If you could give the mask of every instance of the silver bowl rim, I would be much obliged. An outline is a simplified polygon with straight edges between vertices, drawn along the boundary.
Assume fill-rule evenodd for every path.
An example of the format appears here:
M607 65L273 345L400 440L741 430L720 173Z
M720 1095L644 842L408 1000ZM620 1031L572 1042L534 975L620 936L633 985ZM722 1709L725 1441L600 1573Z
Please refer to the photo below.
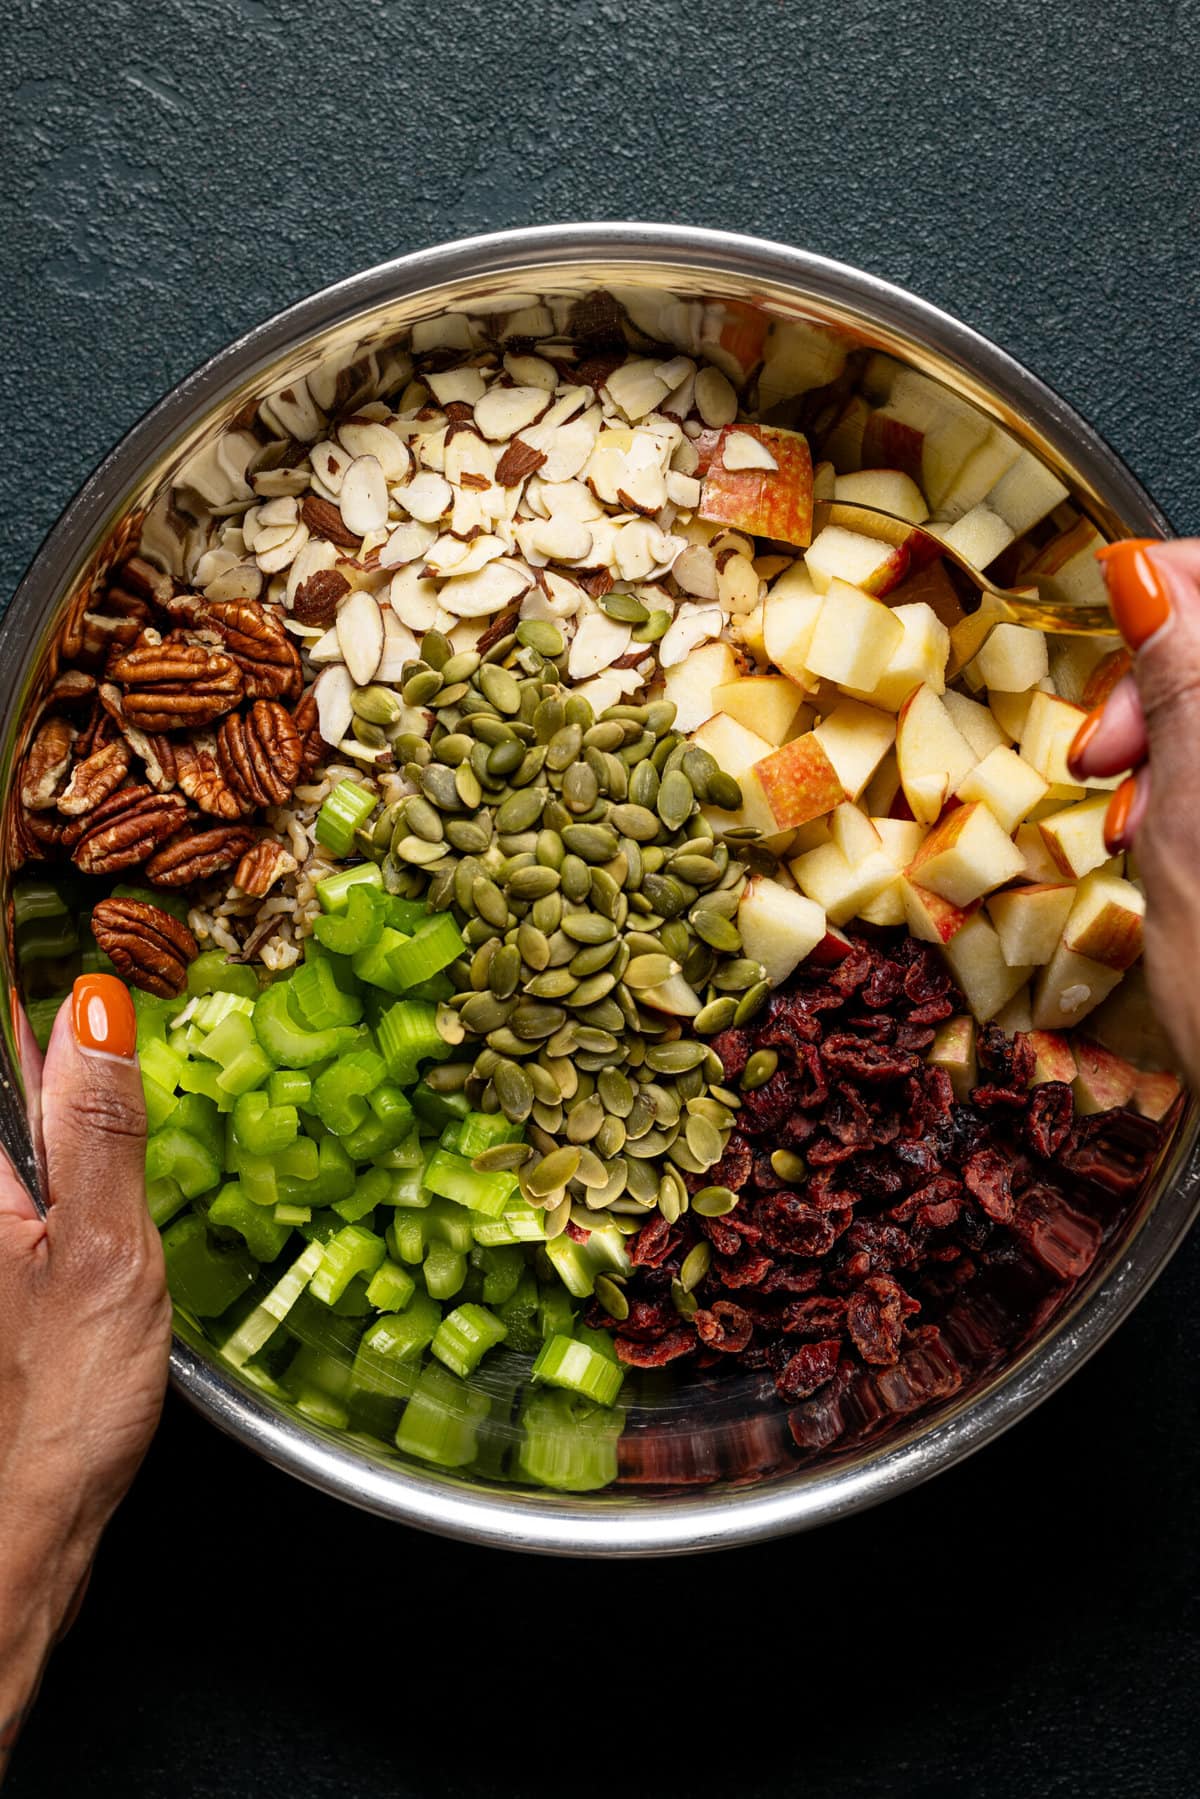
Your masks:
M735 1547L844 1517L906 1491L985 1446L1050 1395L1102 1345L1149 1288L1183 1238L1200 1203L1195 1121L1177 1135L1156 1203L1114 1267L1053 1331L961 1405L857 1457L755 1490L712 1491L628 1507L610 1499L481 1491L403 1464L377 1463L351 1453L336 1437L277 1412L177 1334L170 1359L173 1382L205 1417L263 1458L325 1492L384 1517L451 1537L504 1548L568 1555L647 1556ZM930 303L863 270L776 242L704 228L640 222L582 222L523 228L457 240L388 261L325 288L265 321L204 362L137 422L78 490L36 553L0 625L0 643L17 653L0 658L0 704L7 719L22 685L50 594L57 599L113 512L194 421L287 352L388 302L466 279L533 273L600 261L636 272L637 265L755 278L820 296L941 355L1014 408L1134 530L1167 535L1170 523L1113 450L1058 394L988 339Z

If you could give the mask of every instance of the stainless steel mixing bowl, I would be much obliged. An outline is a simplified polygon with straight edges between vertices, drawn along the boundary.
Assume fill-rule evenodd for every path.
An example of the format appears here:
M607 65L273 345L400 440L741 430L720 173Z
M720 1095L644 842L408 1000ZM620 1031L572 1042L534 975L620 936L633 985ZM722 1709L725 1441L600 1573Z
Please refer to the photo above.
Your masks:
M322 291L234 343L181 384L131 431L67 507L20 586L0 630L1 778L8 793L28 708L53 661L55 633L136 533L159 560L179 566L209 511L237 497L246 426L265 421L276 436L309 436L325 413L394 383L408 346L470 345L489 333L526 341L564 330L598 337L617 328L633 343L667 343L737 363L741 341L761 342L765 320L784 353L773 378L778 417L853 366L868 389L880 351L940 380L1057 471L1074 505L1105 536L1163 534L1168 524L1129 472L1083 420L1027 370L953 318L870 275L787 247L717 232L658 225L561 225L470 239L387 263ZM179 1318L171 1362L174 1381L204 1415L275 1464L330 1493L402 1522L503 1547L572 1554L645 1555L733 1546L834 1519L909 1488L983 1446L1057 1388L1098 1347L1142 1296L1179 1242L1200 1202L1200 1159L1194 1107L1164 1149L1151 1179L1068 1304L1045 1311L1018 1352L943 1404L805 1465L787 1447L783 1408L728 1389L719 1407L697 1385L665 1383L652 1415L663 1451L661 1485L620 1485L594 1496L535 1491L480 1476L465 1477L405 1463L374 1439L333 1432L224 1366L196 1327ZM0 1128L14 1160L36 1181L21 1095L20 1059L5 1003ZM7 1000L18 988L9 904L4 905L0 951ZM9 900L12 854L6 845L0 871Z

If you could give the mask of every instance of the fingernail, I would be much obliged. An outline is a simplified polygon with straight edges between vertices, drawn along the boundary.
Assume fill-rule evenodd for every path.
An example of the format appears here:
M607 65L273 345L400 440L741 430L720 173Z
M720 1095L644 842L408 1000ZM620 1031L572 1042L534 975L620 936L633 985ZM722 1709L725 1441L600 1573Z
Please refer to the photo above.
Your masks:
M1135 836L1143 805L1139 803L1141 796L1141 786L1137 775L1131 775L1125 779L1113 793L1105 816L1104 843L1109 855L1116 855L1129 848Z
M1108 587L1113 615L1119 630L1132 650L1137 650L1166 623L1170 615L1169 593L1165 579L1147 551L1155 546L1157 540L1135 539L1108 545L1097 552Z
M129 992L120 980L109 974L89 974L78 978L73 986L72 1013L75 1036L80 1048L89 1053L104 1053L132 1060L136 1051L136 1018Z
M1078 729L1068 751L1067 762L1069 771L1074 775L1078 776L1082 774L1082 763L1089 745L1098 731L1104 712L1104 705L1098 705L1087 716Z

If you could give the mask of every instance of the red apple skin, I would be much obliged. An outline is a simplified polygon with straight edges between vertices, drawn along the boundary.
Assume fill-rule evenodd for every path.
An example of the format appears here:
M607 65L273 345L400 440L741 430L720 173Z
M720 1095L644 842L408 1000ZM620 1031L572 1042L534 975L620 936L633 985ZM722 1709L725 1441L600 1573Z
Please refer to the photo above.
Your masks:
M770 321L765 312L757 306L734 300L725 300L722 304L725 317L718 339L721 348L737 361L745 378L762 359L764 345Z
M1068 948L1110 968L1126 970L1141 956L1143 945L1143 916L1115 905L1105 907L1088 928L1069 937L1063 933Z
M910 571L903 583L889 594L889 602L894 605L917 603L926 603L946 628L951 630L965 615L962 606L947 574L944 562L940 556L922 566L914 567L910 544Z
M1057 572L1091 543L1096 534L1095 528L1087 518L1080 518L1075 524L1048 542L1029 566L1026 576L1050 576Z
M780 830L796 828L831 811L846 799L846 793L819 739L810 732L792 740L754 765L752 771L759 781L773 816Z
M898 468L921 486L924 434L919 429L878 412L873 412L864 426L862 449L862 467L867 468Z
M931 859L953 847L976 809L976 805L966 806L957 801L949 801L944 808L937 822L923 840L912 862L905 872L909 881L919 886L918 874L921 867Z
M1133 1094L1133 1103L1137 1111L1145 1117L1157 1122L1165 1118L1179 1099L1182 1089L1179 1079L1167 1071L1155 1072L1143 1072L1138 1074Z
M938 940L943 943L948 942L961 930L971 916L979 909L981 901L977 900L965 909L955 906L940 896L922 887L918 883L910 881L910 885L918 896L938 935Z
M1052 1081L1058 1081L1070 1084L1078 1073L1075 1053L1068 1038L1061 1033L1035 1030L1028 1033L1028 1040L1035 1053L1035 1067L1030 1086Z
M853 944L838 927L828 926L824 938L816 945L807 958L808 963L824 966L839 963L852 951Z
M1074 1045L1078 1070L1076 1078L1076 1092L1077 1108L1082 1111L1098 1112L1125 1105L1133 1097L1137 1084L1137 1070L1126 1060L1086 1038L1077 1038Z
M1089 711L1103 704L1119 681L1129 672L1132 666L1131 654L1126 648L1119 648L1106 655L1091 672L1082 693L1082 704Z
M801 434L763 425L736 423L724 428L704 478L698 516L710 522L723 523L751 534L800 546L811 542L813 513L813 469L808 440ZM776 469L725 470L723 462L724 447L729 435L738 433L755 437L779 464Z
M910 549L907 544L891 546L888 559L880 571L864 584L863 591L870 593L874 598L890 597L905 580L909 572L911 559Z

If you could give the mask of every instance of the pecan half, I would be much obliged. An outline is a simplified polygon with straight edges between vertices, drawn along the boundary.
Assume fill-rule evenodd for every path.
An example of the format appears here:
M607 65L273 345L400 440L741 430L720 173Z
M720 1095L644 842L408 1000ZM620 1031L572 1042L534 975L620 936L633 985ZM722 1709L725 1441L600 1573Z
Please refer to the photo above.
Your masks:
M125 716L121 691L114 683L104 683L99 690L100 703L133 752L144 764L148 784L157 792L169 792L176 784L175 750L169 738L160 733L147 733L132 725Z
M96 681L94 676L82 670L70 669L59 674L44 697L43 709L48 710L54 707L76 705L92 699L96 691Z
M69 780L57 801L58 811L68 817L76 817L92 812L120 786L128 772L132 761L132 751L122 736L118 737L76 764Z
M189 963L199 954L197 942L186 925L164 910L144 902L127 899L110 899L99 902L91 913L91 927L99 948L110 957L119 975L130 984L159 997L174 997L183 991Z
M292 721L298 733L301 746L301 761L298 779L303 780L311 776L325 759L330 748L320 734L318 709L314 689L309 689L302 697L292 713Z
M264 898L276 881L296 870L298 865L295 858L282 842L266 837L241 856L234 879L234 885L251 897Z
M123 788L101 803L94 812L68 826L63 835L63 843L74 844L72 859L85 874L108 874L137 865L180 828L186 818L186 801L178 794L156 795L145 785Z
M166 609L174 594L174 582L169 576L140 556L131 558L114 574L113 585L161 608Z
M277 608L249 599L210 602L205 609L204 620L219 632L227 651L242 672L247 700L278 699L290 701L298 696L303 680L298 648L285 627L282 614Z
M56 855L62 845L64 822L56 812L32 812L14 801L10 810L10 831L14 864L19 865L27 860L46 860Z
M190 834L175 837L146 862L144 873L153 884L173 888L204 880L238 862L255 841L255 834L249 826L232 825Z
M342 573L335 569L318 570L299 585L295 593L292 609L292 616L302 624L327 628L333 624L338 603L344 595L350 591L350 583Z
M356 550L361 546L362 538L346 528L339 508L331 502L311 494L304 498L300 510L301 520L308 528L313 537L323 538L337 545Z
M200 645L168 643L133 649L117 659L109 673L126 691L122 707L127 721L148 733L205 726L231 709L242 698L245 684L241 669L232 657Z
M42 723L31 744L25 761L20 788L20 800L28 811L46 810L55 806L58 794L71 764L77 731L66 719L52 715Z
M221 774L248 811L255 806L282 805L290 798L300 774L302 755L300 734L290 715L279 702L259 700L246 715L234 714L223 721L217 736L217 753Z
M252 803L246 803L227 781L218 762L215 739L210 739L206 745L184 740L175 747L176 779L182 792L204 812L216 817L231 821L244 817L252 807Z

